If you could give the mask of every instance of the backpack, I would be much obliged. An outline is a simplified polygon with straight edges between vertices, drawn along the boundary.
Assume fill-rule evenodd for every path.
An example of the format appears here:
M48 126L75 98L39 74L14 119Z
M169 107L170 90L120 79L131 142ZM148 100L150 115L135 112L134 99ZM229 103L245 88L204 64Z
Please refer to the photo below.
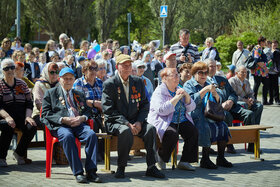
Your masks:
M216 55L214 60L218 61L219 63L221 59L221 57L220 59L219 53L216 47L212 47L208 50L211 51L213 49L216 51ZM209 53L210 53L210 52L209 51Z

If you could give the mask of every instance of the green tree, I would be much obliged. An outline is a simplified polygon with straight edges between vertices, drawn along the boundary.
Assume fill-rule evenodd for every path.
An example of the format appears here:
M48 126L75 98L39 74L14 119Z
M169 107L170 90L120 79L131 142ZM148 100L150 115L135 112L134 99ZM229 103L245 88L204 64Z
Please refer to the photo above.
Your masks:
M86 37L90 30L90 20L92 19L92 15L89 9L93 1L94 0L78 0L80 1L72 0L23 0L24 6L25 4L26 13L33 23L33 25L40 20L42 28L54 39L58 39L59 35L64 32L69 36L72 36L76 41L80 41L81 39Z
M0 39L1 39L5 38L10 31L12 26L14 25L16 17L16 1L14 0L13 1L7 0L1 0L0 3L0 26L1 24L0 31Z

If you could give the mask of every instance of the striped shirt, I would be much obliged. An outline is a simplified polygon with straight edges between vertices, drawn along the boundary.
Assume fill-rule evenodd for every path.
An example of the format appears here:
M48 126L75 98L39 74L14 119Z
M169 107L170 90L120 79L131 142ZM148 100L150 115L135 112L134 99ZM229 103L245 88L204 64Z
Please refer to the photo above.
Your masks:
M0 109L4 109L11 117L15 119L16 118L25 119L26 109L33 109L33 104L30 92L25 82L19 79L15 79L15 85L11 87L2 79L0 82Z
M197 46L193 45L194 44L189 43L187 47L187 49L186 53L189 53L191 56L193 64L194 63L200 60L200 57ZM173 44L170 49L171 52L176 54L176 59L178 64L180 64L185 63L180 61L180 57L185 48L185 47L180 44L180 42Z

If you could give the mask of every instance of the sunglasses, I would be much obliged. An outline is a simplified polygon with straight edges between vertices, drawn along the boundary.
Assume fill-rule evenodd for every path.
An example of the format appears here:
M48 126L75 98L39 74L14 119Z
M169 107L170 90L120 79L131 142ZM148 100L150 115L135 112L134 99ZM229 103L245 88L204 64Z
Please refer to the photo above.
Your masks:
M99 71L104 70L106 70L106 67L105 67L98 68Z
M57 74L59 74L59 73L58 69L57 71L52 71L48 72L52 75Z
M204 71L198 71L197 74L201 76L203 75L207 76L208 75L208 71L202 72Z
M145 69L145 66L139 66L138 69Z
M4 71L15 70L15 66L9 66L2 69L4 70Z
M98 67L96 66L90 66L87 68L91 71L97 71L98 69Z

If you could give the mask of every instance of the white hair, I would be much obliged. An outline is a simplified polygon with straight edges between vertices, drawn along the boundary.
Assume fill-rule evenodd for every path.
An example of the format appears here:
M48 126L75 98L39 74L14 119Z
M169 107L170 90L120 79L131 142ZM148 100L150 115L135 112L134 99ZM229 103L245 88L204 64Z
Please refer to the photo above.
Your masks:
M208 41L213 44L214 42L213 38L211 37L207 37L205 41L205 45L207 41L208 43Z
M66 39L69 37L64 33L62 33L61 35L60 33L59 40L63 38Z
M2 61L1 62L1 68L3 71L3 67L4 68L11 64L15 66L15 65L14 61L10 58L6 58Z
M242 71L240 70L242 69L246 69L247 71L247 68L243 65L238 66L235 71L236 72Z
M107 67L106 66L107 62L103 59L100 59L96 60L97 65L100 66L105 65L106 69Z
M207 64L208 67L210 63L213 62L216 64L216 61L214 59L208 58L203 61L203 62Z

